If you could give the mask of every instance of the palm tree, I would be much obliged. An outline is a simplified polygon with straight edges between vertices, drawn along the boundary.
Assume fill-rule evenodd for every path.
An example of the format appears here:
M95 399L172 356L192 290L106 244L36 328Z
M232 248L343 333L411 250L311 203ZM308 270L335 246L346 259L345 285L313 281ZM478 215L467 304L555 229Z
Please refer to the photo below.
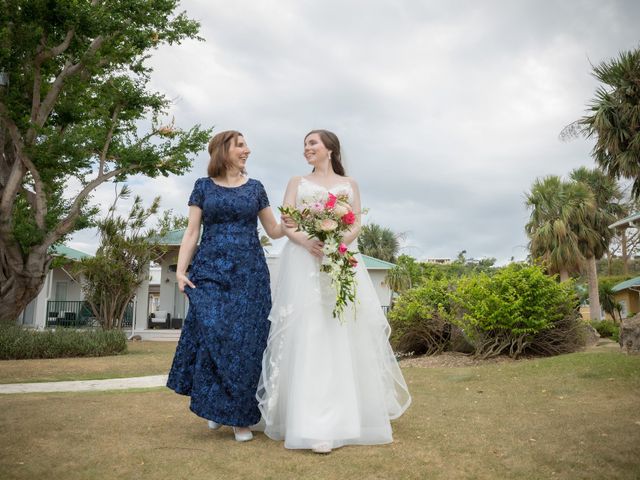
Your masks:
M402 235L393 233L390 229L382 227L376 224L363 225L358 238L358 245L359 251L363 254L389 262L394 262L400 248L399 241Z
M640 196L640 48L631 51L621 52L617 59L603 62L593 68L593 75L603 84L597 88L594 98L588 108L591 113L564 128L560 137L569 138L580 134L590 137L595 137L596 143L591 154L604 172L613 178L625 177L633 181L632 195L637 198Z
M569 280L569 272L578 270L585 257L580 248L580 241L581 237L575 230L576 225L585 225L585 220L595 213L595 199L590 189L583 184L575 182L563 182L559 176L548 176L542 179L535 179L530 192L526 196L526 205L531 211L530 219L524 228L530 240L529 247L532 257L543 261L551 273L559 273L561 281ZM588 230L588 226L583 229Z
M622 198L622 194L616 182L598 169L589 170L585 166L572 171L570 177L573 181L585 186L592 192L596 207L594 213L573 226L580 238L579 247L585 259L584 270L586 270L589 288L589 294L590 316L592 320L600 320L601 316L596 261L602 258L608 248L614 233L608 226L616 220L617 216L622 213L622 207L619 202Z

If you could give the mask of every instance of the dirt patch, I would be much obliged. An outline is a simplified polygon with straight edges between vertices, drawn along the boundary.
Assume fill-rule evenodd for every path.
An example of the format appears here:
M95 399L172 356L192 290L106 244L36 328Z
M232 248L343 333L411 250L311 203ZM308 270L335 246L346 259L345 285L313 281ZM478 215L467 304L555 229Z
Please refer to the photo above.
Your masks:
M506 356L500 356L483 360L474 358L470 355L457 352L444 352L438 355L406 357L400 359L400 366L405 367L434 368L465 367L496 364L501 363L511 363L530 359L541 358L539 357L523 356L516 360ZM615 342L609 339L603 338L594 345L588 347L583 351L590 352L614 352L620 350L620 346Z

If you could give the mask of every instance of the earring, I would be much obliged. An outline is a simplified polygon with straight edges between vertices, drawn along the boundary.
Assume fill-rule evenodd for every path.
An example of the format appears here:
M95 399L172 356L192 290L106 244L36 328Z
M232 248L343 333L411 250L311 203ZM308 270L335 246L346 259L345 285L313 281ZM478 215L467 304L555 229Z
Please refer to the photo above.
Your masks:
M331 156L332 152L330 151L328 151L328 160L331 161Z

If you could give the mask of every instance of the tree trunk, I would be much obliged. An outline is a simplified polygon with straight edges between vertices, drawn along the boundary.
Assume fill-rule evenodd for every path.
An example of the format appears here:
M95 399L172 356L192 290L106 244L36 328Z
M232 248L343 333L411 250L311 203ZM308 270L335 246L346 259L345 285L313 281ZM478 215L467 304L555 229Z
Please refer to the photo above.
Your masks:
M589 296L589 301L590 319L598 321L602 320L601 313L601 309L599 297L597 270L596 260L594 256L593 256L586 259L586 270L588 282Z
M15 324L20 315L31 301L36 298L43 286L46 276L33 276L29 277L21 275L10 274L8 278L3 279L3 285L0 296L0 323L7 324Z
M623 229L621 235L621 243L623 262L623 273L626 275L630 274L629 273L629 267L627 245L627 240L626 229Z
M569 274L567 270L565 269L561 269L559 273L560 275L560 280L561 282L568 281L569 279Z

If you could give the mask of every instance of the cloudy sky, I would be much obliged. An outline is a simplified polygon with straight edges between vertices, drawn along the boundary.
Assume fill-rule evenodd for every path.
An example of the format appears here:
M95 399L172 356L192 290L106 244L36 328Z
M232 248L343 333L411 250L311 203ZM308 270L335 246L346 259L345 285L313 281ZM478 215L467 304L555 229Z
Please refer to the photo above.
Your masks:
M404 234L403 252L418 258L454 257L464 248L470 257L496 257L500 263L527 257L524 229L528 216L523 197L535 178L551 174L564 175L580 165L592 167L590 140L559 141L559 130L582 115L598 84L590 75L591 65L617 55L619 51L639 47L640 1L548 1L322 0L184 0L180 6L201 23L201 35L205 41L160 48L150 61L154 69L152 86L174 100L175 124L187 128L194 124L242 131L253 152L247 165L250 176L263 181L274 208L281 203L288 178L310 172L302 154L303 136L314 127L333 130L341 140L347 173L359 182L363 204L370 209L364 222L374 222ZM205 145L189 173L181 177L132 180L131 187L150 202L155 193L162 195L162 207L187 214L186 201L196 178L206 175L207 158ZM90 252L95 251L95 234L86 230L75 235L69 246ZM107 203L112 197L113 187L102 187L94 200Z

